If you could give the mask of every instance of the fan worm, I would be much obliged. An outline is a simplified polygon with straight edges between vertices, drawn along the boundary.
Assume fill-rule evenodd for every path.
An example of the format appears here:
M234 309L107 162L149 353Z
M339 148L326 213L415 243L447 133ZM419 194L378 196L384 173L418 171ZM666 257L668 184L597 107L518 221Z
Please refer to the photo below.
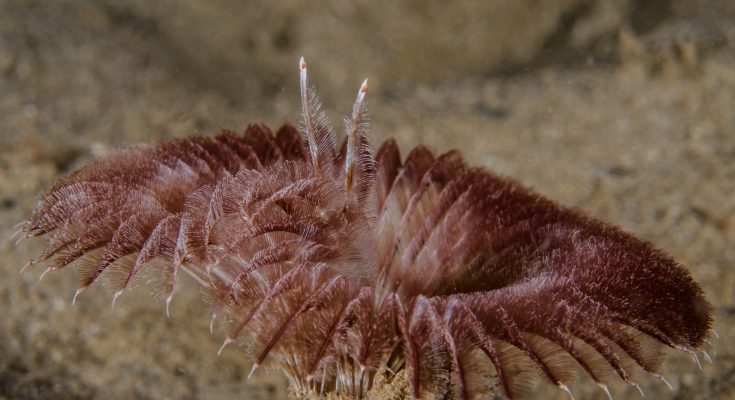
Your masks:
M414 398L485 398L493 392L514 399L526 397L535 380L545 380L568 392L576 372L587 374L607 392L607 383L617 376L632 385L645 373L659 377L663 345L694 353L710 333L711 308L687 270L661 251L615 227L547 199L515 182L481 167L468 166L456 150L438 156L420 145L403 158L393 140L386 141L374 152L369 142L365 80L351 112L345 119L346 138L340 148L300 60L302 123L299 130L287 124L274 133L262 125L251 125L241 134L225 131L216 136L157 142L126 149L92 162L59 181L41 197L33 216L20 227L24 237L48 236L44 252L29 264L46 264L49 271L76 264L81 276L77 294L104 275L110 279L116 299L145 272L158 277L155 286L169 305L184 272L200 283L212 308L212 322L226 331L226 343L242 343L257 365L273 365L285 373L295 396L317 397L331 393L346 397L364 398L376 381L403 374Z

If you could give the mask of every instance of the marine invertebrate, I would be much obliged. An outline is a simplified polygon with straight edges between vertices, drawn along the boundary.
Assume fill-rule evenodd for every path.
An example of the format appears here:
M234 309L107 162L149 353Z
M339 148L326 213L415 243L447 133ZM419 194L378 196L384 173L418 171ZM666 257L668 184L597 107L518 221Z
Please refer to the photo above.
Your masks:
M308 80L306 64L301 60L302 135L288 125L273 134L264 126L252 124L242 136L228 131L214 137L186 139L136 147L93 162L55 184L40 200L35 213L21 229L28 236L50 235L48 244L36 262L48 262L50 271L76 263L82 275L77 294L104 274L110 276L116 298L145 271L159 274L158 289L169 304L182 271L199 281L212 305L213 321L226 328L228 342L245 343L257 366L271 362L287 375L297 396L331 393L363 398L378 376L406 375L415 398L442 398L450 393L459 398L476 398L496 391L510 398L524 397L535 374L567 391L577 368L604 387L616 375L634 385L639 371L655 374L661 361L661 344L692 352L702 344L710 329L711 309L685 269L660 251L614 227L554 203L511 180L465 164L457 151L438 156L419 145L403 160L394 141L386 141L374 155L367 139L366 82L361 86L351 113L345 118L346 140L340 148Z

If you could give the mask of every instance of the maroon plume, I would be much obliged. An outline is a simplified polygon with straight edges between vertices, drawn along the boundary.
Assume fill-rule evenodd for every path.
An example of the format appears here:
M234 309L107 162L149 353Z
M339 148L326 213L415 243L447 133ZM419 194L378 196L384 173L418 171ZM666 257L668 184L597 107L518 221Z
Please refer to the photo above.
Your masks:
M104 275L110 277L116 298L144 272L158 277L156 287L169 303L182 271L200 282L212 304L213 318L227 329L227 342L245 343L257 366L267 363L279 367L289 379L295 394L315 396L330 392L363 398L378 374L406 374L415 398L474 398L498 392L509 398L523 398L537 377L568 391L576 370L586 373L603 388L614 375L635 386L638 372L655 374L662 361L661 344L693 353L710 332L711 310L701 290L682 266L652 246L614 227L546 199L515 182L481 168L467 166L456 151L437 156L420 145L402 159L394 140L385 141L374 155L367 140L366 81L360 89L352 112L345 120L347 139L340 150L308 79L304 60L300 64L303 107L302 135L287 125L274 134L263 125L252 125L243 133L161 142L130 148L89 164L60 181L42 196L33 217L22 227L26 236L48 235L48 245L35 263L45 262L52 271L74 263L82 273L78 293Z

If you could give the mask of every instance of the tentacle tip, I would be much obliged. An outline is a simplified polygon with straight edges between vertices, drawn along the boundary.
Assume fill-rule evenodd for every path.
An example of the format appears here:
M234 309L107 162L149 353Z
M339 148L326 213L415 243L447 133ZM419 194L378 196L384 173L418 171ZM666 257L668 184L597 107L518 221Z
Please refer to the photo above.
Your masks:
M29 238L28 234L27 233L23 235L22 235L15 241L14 245L17 246L19 245L22 240Z
M252 376L255 371L259 366L259 364L257 363L255 363L248 374L247 379L250 380Z
M49 267L39 276L38 281L40 283L46 275L49 272L54 269L53 267Z
M611 393L607 385L600 383L598 383L598 385L606 394L609 400L613 400L612 394Z
M13 229L16 229L21 228L19 227L26 225L24 226L28 226L30 222L27 220L23 220L25 221L22 221L13 226L12 230ZM23 231L26 228L24 227Z
M219 349L217 353L218 356L220 356L223 351L225 347L234 341L232 338L229 337L225 339L225 340Z
M703 368L700 360L696 352L692 352L691 355L693 361L697 366L699 370L702 370Z
M701 350L701 351L703 354L708 363L711 365L713 364L713 360L712 358L706 350Z
M645 394L642 388L639 384L635 383L633 385L639 392L642 398L645 398Z
M673 392L675 391L673 386L664 376L660 375L655 375L657 378L664 382L669 389Z
M571 400L575 400L575 399L571 391L568 386L562 383L559 383L558 386L560 389L567 393Z
M111 305L111 309L113 309L114 310L116 303L120 295L122 294L123 290L117 290L113 295L113 297Z
M171 293L166 299L165 304L166 302L166 317L169 318L170 318L170 305L173 297L173 293Z
M12 229L16 230L15 231L10 237L10 241L14 240L17 236L22 234L21 238L25 237L25 238L29 237L29 235L27 231L27 226L29 225L25 221L15 225Z
M71 305L75 305L76 301L77 298L82 291L84 291L85 287L81 287L76 289L72 299Z
M366 78L361 85L360 90L361 93L363 93L367 92L368 88L368 79Z
M34 262L32 259L30 260L24 264L22 268L20 269L19 274L23 275L22 274L27 270L27 268L31 267L34 263Z
M300 70L305 70L307 67L307 65L303 56L300 57L299 66Z
M216 318L216 313L213 313L210 321L209 328L211 334L214 333L214 325Z

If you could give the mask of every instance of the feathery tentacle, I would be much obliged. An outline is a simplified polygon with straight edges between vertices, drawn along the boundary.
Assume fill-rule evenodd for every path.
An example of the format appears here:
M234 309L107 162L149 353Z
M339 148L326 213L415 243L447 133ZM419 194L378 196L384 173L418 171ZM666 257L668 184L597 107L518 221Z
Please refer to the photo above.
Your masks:
M366 101L367 79L361 86L350 114L345 119L346 143L340 151L308 77L305 61L300 59L303 137L289 124L274 133L263 125L250 125L242 135L224 130L220 135L160 142L130 148L90 163L56 183L39 201L34 214L21 228L22 237L49 235L47 247L32 265L47 262L53 271L75 263L82 274L78 292L105 276L111 276L115 299L146 269L161 276L157 289L169 303L182 270L201 284L214 318L228 332L226 341L248 345L256 364L275 364L285 372L296 394L320 396L328 392L363 398L382 371L406 373L414 398L442 398L450 393L461 399L486 397L494 391L512 399L527 397L534 382L542 378L568 392L577 371L587 374L607 392L607 382L616 375L635 386L641 372L658 375L663 345L690 352L702 346L711 331L711 308L685 268L654 247L610 225L555 203L513 181L481 168L467 166L458 151L437 156L423 146L415 147L403 161L395 140L386 140L374 155L369 143Z

